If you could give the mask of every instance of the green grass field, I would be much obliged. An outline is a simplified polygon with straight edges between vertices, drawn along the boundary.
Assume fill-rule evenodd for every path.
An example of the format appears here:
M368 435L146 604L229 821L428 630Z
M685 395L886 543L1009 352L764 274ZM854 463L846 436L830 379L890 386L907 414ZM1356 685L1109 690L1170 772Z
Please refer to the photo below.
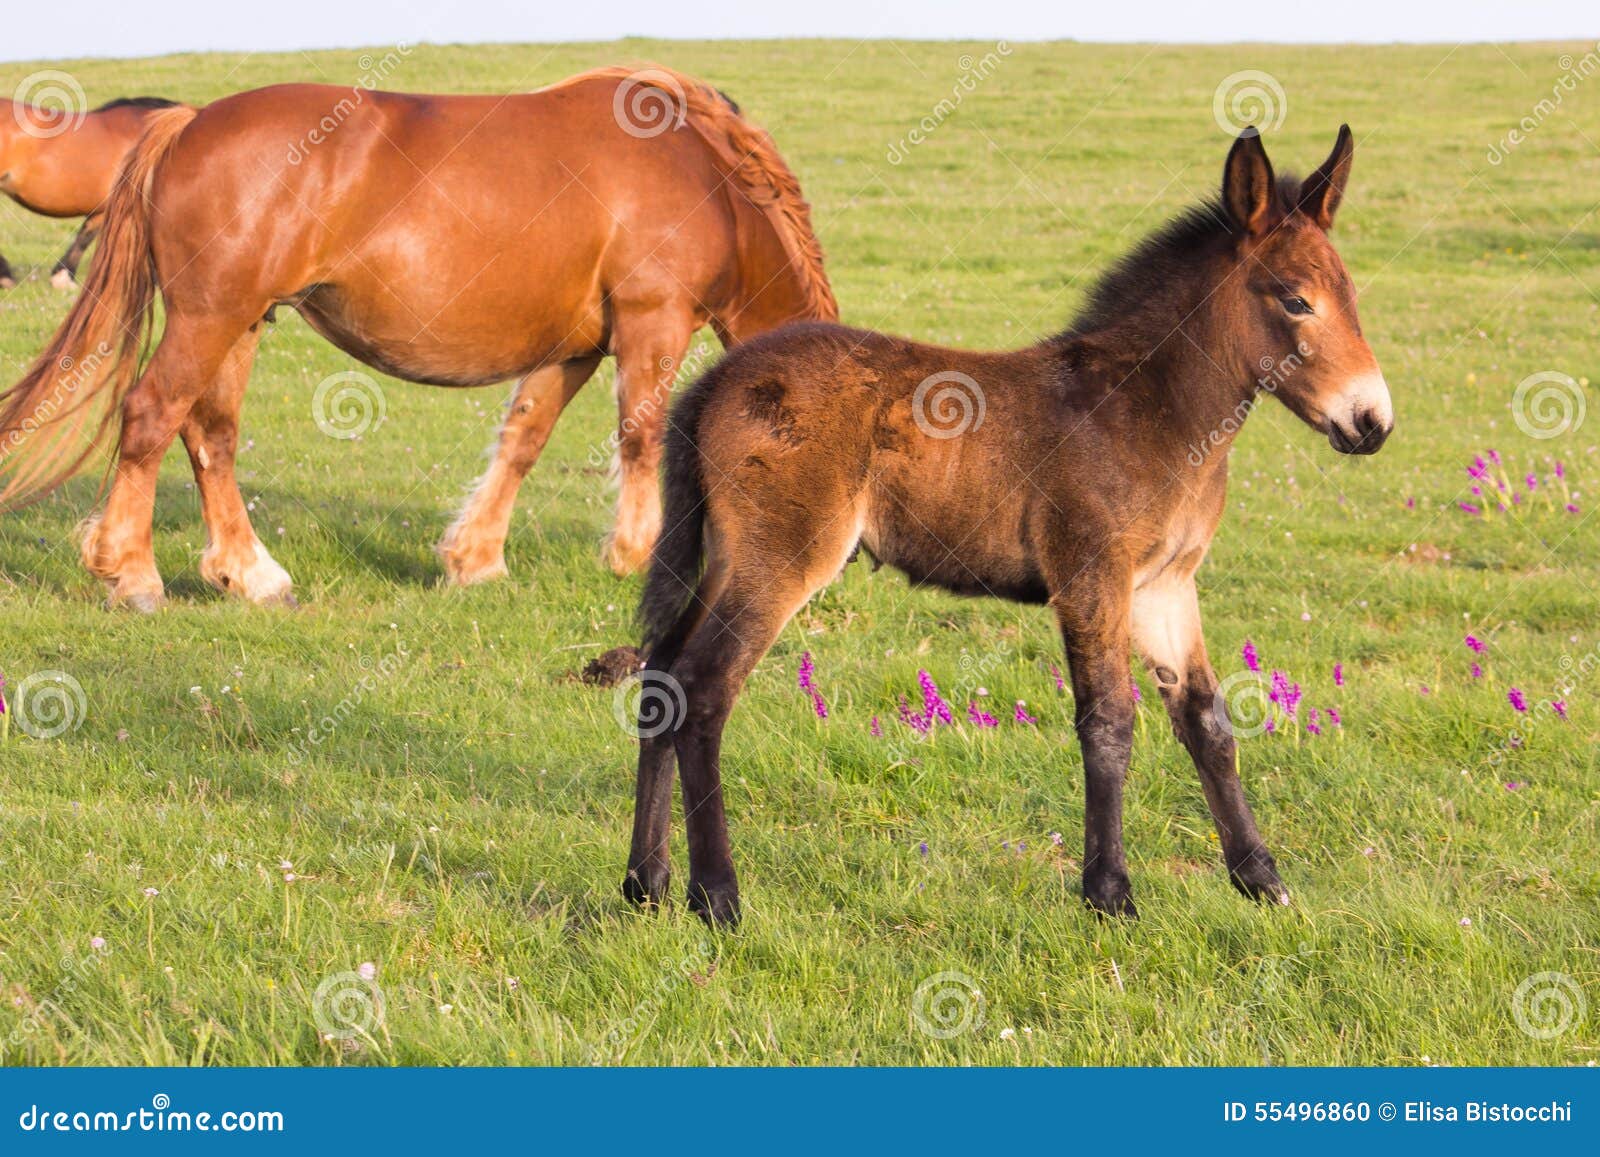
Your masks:
M1069 699L1054 688L1058 646L1045 611L912 590L900 576L856 566L798 617L753 677L728 729L724 774L747 911L742 931L714 937L682 909L639 915L620 898L636 746L616 721L613 696L573 677L600 650L631 639L638 580L616 581L597 562L612 500L598 453L615 420L608 367L569 410L523 493L509 546L510 582L445 590L431 549L484 460L506 391L449 392L385 380L387 419L356 442L324 437L312 420L311 392L326 375L357 367L286 312L264 342L247 408L241 477L260 535L297 580L298 612L264 611L222 599L197 577L204 532L183 454L170 457L156 516L156 549L171 603L155 617L107 613L70 540L97 493L93 477L0 524L0 663L10 699L27 677L62 671L83 688L73 727L48 740L11 728L0 758L0 1059L27 1064L1487 1064L1592 1064L1600 1055L1600 657L1599 414L1549 439L1524 434L1511 408L1518 382L1540 371L1600 380L1600 76L1579 79L1554 110L1533 111L1591 45L1315 49L813 42L414 48L384 82L393 89L484 92L531 88L599 63L655 59L714 81L771 131L806 186L846 320L941 343L1018 347L1064 326L1097 271L1172 212L1213 191L1229 141L1212 113L1224 77L1261 69L1283 87L1282 123L1266 139L1277 166L1311 169L1347 120L1358 134L1354 178L1334 239L1362 290L1362 323L1393 388L1399 431L1379 457L1343 459L1280 406L1264 405L1236 443L1229 511L1200 579L1211 652L1222 675L1240 672L1245 639L1344 719L1322 736L1263 735L1242 744L1242 774L1295 903L1257 910L1229 888L1194 771L1145 681L1126 819L1140 923L1098 923L1076 896L1083 792ZM199 101L283 79L355 84L366 66L356 51L64 63L94 103L135 92ZM15 381L67 309L44 279L72 228L0 207L0 246L30 280L0 299L0 380ZM1024 699L1038 726L955 727L909 746L894 711L922 668L949 691L982 682L1002 715ZM1493 447L1514 482L1563 461L1580 513L1530 501L1484 519L1463 512L1469 462ZM794 675L808 650L832 716L819 722ZM1513 685L1534 705L1561 698L1570 719L1512 710ZM1525 116L1538 123L1497 165L1489 154ZM46 65L0 65L0 92ZM1467 632L1489 642L1475 680Z

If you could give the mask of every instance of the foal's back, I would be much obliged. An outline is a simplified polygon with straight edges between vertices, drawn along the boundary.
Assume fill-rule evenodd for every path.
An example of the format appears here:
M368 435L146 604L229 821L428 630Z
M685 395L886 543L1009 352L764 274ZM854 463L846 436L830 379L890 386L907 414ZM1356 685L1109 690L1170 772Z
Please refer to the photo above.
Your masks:
M1037 552L1044 522L1099 521L1090 508L1103 502L1100 485L1092 485L1084 459L1100 442L1102 425L1122 405L1074 371L1070 351L1049 343L1006 354L944 348L822 322L786 328L734 351L697 385L679 421L693 424L690 432L703 465L713 534L757 545L763 555L797 554L811 539L858 542L875 558L912 577L962 593L991 595L1038 603L1047 597ZM1092 464L1092 478L1113 494L1126 488L1119 484L1120 458L1106 452Z

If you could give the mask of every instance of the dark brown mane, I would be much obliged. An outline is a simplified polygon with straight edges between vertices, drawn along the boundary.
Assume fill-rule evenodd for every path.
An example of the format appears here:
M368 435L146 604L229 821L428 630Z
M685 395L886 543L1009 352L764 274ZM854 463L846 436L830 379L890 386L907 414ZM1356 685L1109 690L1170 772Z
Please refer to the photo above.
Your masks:
M117 98L97 107L94 111L105 111L120 108L157 109L175 107L179 102L164 98L148 96Z
M1152 323L1151 344L1157 344L1171 332L1174 318L1187 311L1180 299L1193 295L1195 266L1234 244L1242 231L1216 197L1179 213L1139 243L1099 278L1089 291L1086 302L1069 326L1052 340L1058 343L1067 343L1115 330L1126 333L1146 318ZM1277 179L1275 214L1287 217L1300 198L1302 181L1290 174ZM1146 354L1152 348L1135 342Z

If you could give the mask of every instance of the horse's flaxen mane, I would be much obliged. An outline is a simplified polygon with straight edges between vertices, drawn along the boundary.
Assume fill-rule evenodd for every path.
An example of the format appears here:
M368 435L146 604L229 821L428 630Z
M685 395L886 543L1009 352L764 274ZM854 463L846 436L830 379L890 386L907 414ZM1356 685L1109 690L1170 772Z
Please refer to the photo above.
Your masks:
M1088 293L1086 302L1071 324L1053 340L1066 342L1114 329L1126 329L1135 318L1159 317L1168 328L1179 319L1173 317L1171 305L1183 286L1192 280L1196 264L1235 241L1239 229L1219 199L1211 199L1180 213L1134 247L1101 276ZM1300 197L1301 180L1287 174L1277 179L1275 217L1291 214Z
M96 112L128 107L143 109L157 109L174 107L181 103L165 98L148 96L116 98L92 110Z
M595 77L627 79L659 89L671 100L682 99L684 120L698 132L725 166L730 179L766 216L774 227L803 286L810 315L817 320L838 320L838 307L824 268L823 251L812 227L810 209L798 181L767 132L744 118L735 102L720 90L670 69L652 64L633 69L620 66L597 69L573 78L573 82Z

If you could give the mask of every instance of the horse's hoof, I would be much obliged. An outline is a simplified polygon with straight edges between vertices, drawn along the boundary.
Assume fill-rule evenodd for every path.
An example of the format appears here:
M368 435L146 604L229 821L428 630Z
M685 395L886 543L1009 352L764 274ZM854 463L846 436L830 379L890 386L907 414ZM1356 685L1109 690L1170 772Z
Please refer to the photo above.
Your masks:
M125 609L141 614L153 614L159 611L165 603L165 595L161 590L152 591L147 590L125 594L113 592L106 602L108 609Z
M1086 906L1099 916L1135 920L1139 917L1131 895L1131 887L1127 879L1108 878L1092 881L1085 881L1083 896Z
M741 908L737 885L733 883L707 886L691 881L688 891L688 907L712 928L732 929L738 926L741 918Z
M622 885L622 893L627 900L636 906L648 908L658 907L664 904L669 893L670 881L670 872L665 870L639 869L629 868Z
M0 276L0 290L9 290L15 288L17 283L11 276Z
M1240 863L1229 868L1230 881L1241 894L1258 902L1287 906L1291 903L1288 891L1278 875L1273 858L1264 848L1251 855Z
M444 566L447 585L462 587L472 586L508 577L509 572L502 555L488 560L469 560L458 555L441 552L440 556Z
M58 290L71 290L77 288L77 283L72 273L64 269L58 269L51 275L50 284Z

